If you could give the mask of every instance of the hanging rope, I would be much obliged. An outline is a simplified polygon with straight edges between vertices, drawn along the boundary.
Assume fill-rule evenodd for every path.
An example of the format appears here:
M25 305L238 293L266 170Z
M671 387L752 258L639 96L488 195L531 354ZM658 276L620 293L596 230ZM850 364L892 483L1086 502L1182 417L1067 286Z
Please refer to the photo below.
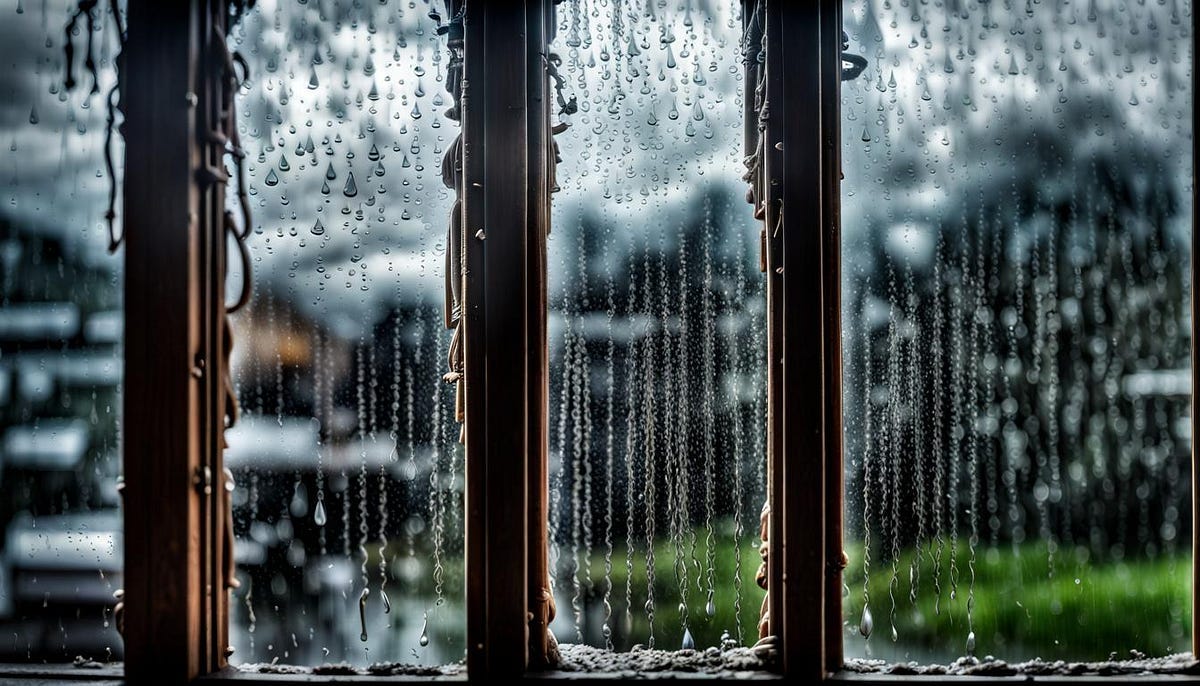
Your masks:
M118 77L105 95L106 117L105 137L103 151L106 172L109 180L108 203L105 215L108 233L108 249L110 253L116 251L123 239L123 234L118 236L115 229L117 182L112 146L118 103L117 99L121 61L126 43L126 33L117 0L110 0L109 6L115 27L119 49L116 59L118 64ZM84 64L93 81L89 96L99 92L99 75L95 52L94 37L99 25L96 13L100 0L80 0L65 28L65 73L64 86L68 92L76 86L74 74L75 53L74 36L81 18L86 20L87 44Z

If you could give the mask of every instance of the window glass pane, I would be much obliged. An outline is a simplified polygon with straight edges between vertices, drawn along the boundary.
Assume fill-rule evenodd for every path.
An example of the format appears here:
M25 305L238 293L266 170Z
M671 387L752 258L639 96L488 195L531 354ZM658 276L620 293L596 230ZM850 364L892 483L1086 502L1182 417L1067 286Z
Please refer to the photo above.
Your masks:
M847 0L844 5L851 50L866 58L866 72L843 85L842 250L848 552L845 642L847 656L948 663L964 654L1015 661L1034 658L1088 660L1189 650L1191 581L1189 279L1192 183L1191 4L1185 0L916 3L892 0Z
M442 383L450 338L442 312L447 221L453 199L441 180L441 159L459 127L445 116L451 100L444 90L446 45L426 4L310 2L258 2L231 34L231 46L246 56L251 76L237 101L255 221L250 240L254 290L250 306L234 316L234 379L244 416L228 434L227 465L233 469L237 564L241 584L231 603L231 639L235 662L309 665L344 662L359 667L392 661L433 667L463 659L462 462L452 387Z
M550 499L551 560L559 615L552 628L560 641L628 651L636 645L668 650L753 645L763 594L753 580L758 567L759 513L765 498L765 300L758 260L759 225L745 201L740 7L731 2L575 3L562 4L553 51L561 56L564 98L577 97L579 113L557 117L572 126L556 138L561 147L550 244ZM587 653L567 649L567 660Z
M0 71L0 137L5 150L0 161L5 197L0 213L0 632L0 661L62 662L82 657L99 662L121 659L122 645L113 620L114 593L121 585L122 545L118 487L123 325L121 253L109 254L107 214L110 183L103 158L107 95L116 80L112 61L119 48L107 2L94 13L94 27L81 18L71 36L75 46L75 88L65 89L64 29L75 2L10 3L1 11L4 69ZM93 75L82 66L90 41L97 69L93 94ZM114 161L124 159L118 135L112 147Z

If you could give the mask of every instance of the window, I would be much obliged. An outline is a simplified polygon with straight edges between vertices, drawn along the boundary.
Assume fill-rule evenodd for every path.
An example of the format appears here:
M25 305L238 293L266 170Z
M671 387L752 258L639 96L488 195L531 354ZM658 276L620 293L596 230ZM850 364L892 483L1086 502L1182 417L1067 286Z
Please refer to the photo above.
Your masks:
M453 102L446 90L446 42L435 16L380 4L261 3L243 17L229 42L248 61L251 77L239 93L240 131L255 222L248 241L254 291L248 307L233 316L233 378L242 411L224 458L238 483L233 495L239 586L231 599L232 659L244 665L291 665L410 663L431 666L460 662L463 656L462 461L452 387L442 382L451 338L443 312L448 218L454 198L443 182L442 158L460 126L445 115Z
M1185 648L1193 621L1187 602L1189 509L1191 273L1191 90L1195 17L1184 0L996 3L859 0L528 3L138 0L128 9L128 42L99 3L80 2L78 20L120 49L120 105L128 135L123 171L125 252L123 318L122 418L125 673L131 681L289 680L275 673L521 678L557 665L561 670L699 672L729 679L751 669L821 679L849 671L1017 673L1009 663L1038 655L1089 660L1132 648L1156 655ZM1195 663L1179 657L1161 662L1063 668L1070 672L1188 671ZM113 281L61 259L72 290ZM19 172L12 208L27 204ZM98 495L78 510L114 507Z
M0 166L6 196L0 214L0 470L0 630L0 661L48 663L90 662L96 665L118 662L124 653L113 616L114 592L122 587L122 531L119 496L123 321L121 255L109 253L110 229L105 218L110 188L105 165L105 99L115 80L116 36L109 23L78 21L64 37L65 2L5 9L4 119L0 122L5 150ZM78 83L70 90L64 86L64 39L74 42L81 58L71 68ZM95 70L83 70L84 51L94 59ZM111 145L114 159L122 159L119 138Z
M963 3L941 7L870 1L845 3L845 29L870 66L842 90L842 246L848 570L844 637L847 657L949 664L959 657L1093 661L1184 652L1191 646L1191 386L1190 265L1193 186L1190 3L1029 3L1025 8Z
M758 269L758 229L743 196L741 11L731 3L700 7L683 1L642 5L564 3L551 50L561 59L562 97L578 99L578 114L559 116L572 127L557 136L562 161L557 168L548 264L551 296L550 542L559 614L552 628L559 641L627 651L636 646L670 651L754 645L763 593L753 581L760 562L758 514L765 497L765 334L763 281ZM576 649L563 647L568 664Z

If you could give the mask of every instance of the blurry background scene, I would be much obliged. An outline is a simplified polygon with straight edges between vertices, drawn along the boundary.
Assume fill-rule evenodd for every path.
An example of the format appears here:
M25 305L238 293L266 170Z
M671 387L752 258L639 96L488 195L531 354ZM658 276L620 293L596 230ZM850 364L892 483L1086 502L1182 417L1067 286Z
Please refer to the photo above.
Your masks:
M453 196L442 183L442 157L460 127L445 115L452 102L445 88L447 51L441 2L362 3L260 0L231 33L230 46L247 58L250 75L237 102L255 225L249 240L252 274L230 275L231 290L245 277L254 280L251 304L233 317L233 378L244 416L228 434L226 465L234 472L235 549L241 583L231 602L233 662L295 664L403 662L431 665L458 662L464 657L462 455L452 387L442 382L450 339L443 312L447 228Z
M846 505L845 643L847 657L947 662L965 654L1076 659L1178 652L1191 646L1190 322L1192 4L1187 0L846 0L848 49L867 58L867 71L842 87L842 247ZM450 341L444 308L450 193L442 182L442 158L460 128L447 114L445 23L440 1L259 0L228 38L250 66L237 103L254 213L249 273L230 273L231 292L250 279L252 303L234 317L234 380L243 415L228 435L239 581L230 616L234 663L455 663L464 657L462 459L453 388L442 383ZM759 226L746 199L742 104L754 86L743 82L742 5L728 0L573 0L560 4L551 48L559 156L550 248L550 550L559 639L617 650L748 645L757 640L759 512L765 497L765 298L759 266ZM3 1L6 70L0 70L0 179L8 189L0 217L0 661L119 660L121 650L110 613L122 560L119 507L122 257L110 252L104 122L117 42L106 5L68 31L79 52L93 44L97 77L76 65L74 89L64 88L68 0Z
M114 591L121 587L122 545L118 487L123 325L123 257L108 252L108 196L110 184L104 161L106 98L115 81L116 31L99 9L94 25L81 18L69 33L76 47L75 87L66 89L65 30L75 4L67 0L15 1L0 2L0 39L4 45L0 84L0 180L5 190L0 209L0 661L69 662L80 656L102 662L121 659L122 645L111 616ZM95 77L81 65L89 40L96 65ZM119 177L123 153L119 135L111 146Z
M842 261L847 553L844 638L847 656L943 662L968 653L1019 661L1033 658L1089 660L1183 652L1191 648L1190 272L1192 173L1192 4L1186 0L964 1L846 0L843 14L851 50L867 58L868 69L842 89Z
M668 650L754 644L763 592L753 581L759 563L759 512L765 500L765 291L759 267L759 223L746 199L743 129L744 78L741 5L723 0L654 0L650 2L568 2L559 6L558 30L550 48L561 60L562 100L577 99L578 113L559 117L571 127L556 137L560 151L550 244L550 533L558 618L551 628L559 639L626 651L637 645Z

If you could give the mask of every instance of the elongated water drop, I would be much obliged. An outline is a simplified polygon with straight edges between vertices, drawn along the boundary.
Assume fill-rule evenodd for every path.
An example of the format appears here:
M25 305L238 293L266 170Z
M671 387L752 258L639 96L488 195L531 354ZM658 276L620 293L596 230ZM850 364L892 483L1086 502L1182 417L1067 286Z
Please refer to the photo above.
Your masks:
M894 624L891 627L891 639L894 643L898 641L898 633L896 628Z
M685 629L682 641L681 649L686 650L695 650L695 641L689 629Z
M970 631L967 638L966 643L966 652L968 656L973 656L975 652L976 648L976 635L974 631Z
M346 197L351 198L355 197L358 192L355 180L352 172L349 172L347 178L343 191L343 193Z
M364 642L368 641L368 637L366 625L366 605L369 592L369 588L364 588L361 594L358 602L359 606L360 622L361 631L360 636L360 641Z
M419 645L423 647L428 646L429 642L428 633L428 616L426 612L423 616L423 623L421 633L419 639Z
M325 232L325 228L322 223L319 217L315 222L310 232L315 236L322 236Z
M279 182L278 177L274 169L270 169L264 181L267 186L276 186Z
M869 638L873 630L873 618L869 606L864 606L859 628L860 634L865 638Z
M716 608L712 592L711 594L710 592L706 606L706 614L710 617L714 617L716 613Z
M386 592L381 590L381 598L384 606L384 610L385 614L390 614L391 609L391 605L390 600Z
M314 510L313 520L316 525L322 527L326 525L327 521L327 516L323 502L323 498L318 499L318 500Z

